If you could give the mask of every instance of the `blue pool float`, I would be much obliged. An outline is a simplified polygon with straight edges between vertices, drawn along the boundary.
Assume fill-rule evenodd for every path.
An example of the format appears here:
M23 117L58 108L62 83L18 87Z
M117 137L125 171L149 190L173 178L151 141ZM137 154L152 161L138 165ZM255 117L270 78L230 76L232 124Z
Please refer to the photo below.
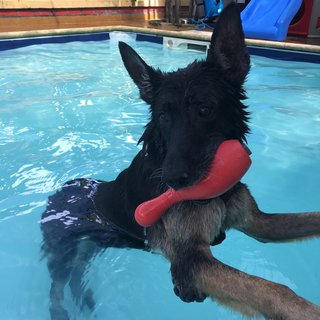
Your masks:
M245 37L280 41L286 39L289 26L290 23L298 11L302 3L302 0L251 0L247 7L242 11L241 16Z

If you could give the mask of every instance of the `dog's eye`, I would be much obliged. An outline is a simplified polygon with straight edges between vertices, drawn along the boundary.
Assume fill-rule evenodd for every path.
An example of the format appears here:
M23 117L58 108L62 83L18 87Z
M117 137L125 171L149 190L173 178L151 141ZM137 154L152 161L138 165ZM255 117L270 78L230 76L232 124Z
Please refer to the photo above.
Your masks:
M200 106L198 110L198 112L199 116L204 117L208 117L211 113L212 110L210 110L212 109L206 106Z
M163 112L159 114L159 120L164 123L167 122L168 122L169 119L167 114Z

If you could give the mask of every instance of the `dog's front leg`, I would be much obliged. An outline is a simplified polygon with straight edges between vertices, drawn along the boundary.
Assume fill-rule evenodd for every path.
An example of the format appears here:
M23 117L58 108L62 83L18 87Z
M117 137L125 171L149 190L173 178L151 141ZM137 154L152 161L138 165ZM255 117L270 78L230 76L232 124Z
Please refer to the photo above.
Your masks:
M260 212L252 216L253 219L244 224L241 224L238 229L262 242L284 242L298 240L303 240L315 237L320 237L320 212L311 212L291 214L268 214Z
M237 229L262 242L282 242L296 240L302 240L314 237L320 237L320 212L316 212L296 213L292 214L288 213L282 214L268 214L260 211L254 199L245 185L241 185L227 203L227 216L226 229L231 228Z
M314 320L320 320L320 308L300 297L287 287L279 284L274 283L258 277L249 275L222 263L212 257L211 264L200 264L195 275L195 279L199 289L209 295L215 300L247 316L252 317L261 315L268 319L279 320L299 320L303 319Z
M187 302L196 301L203 301L207 295L197 287L195 276L198 272L199 266L206 266L211 263L212 255L209 244L222 242L224 233L222 227L225 216L225 203L218 198L205 205L188 202L184 202L174 205L162 218L160 222L149 228L148 233L149 246L153 249L160 249L171 263L171 269L172 279L174 286L174 291L182 300Z

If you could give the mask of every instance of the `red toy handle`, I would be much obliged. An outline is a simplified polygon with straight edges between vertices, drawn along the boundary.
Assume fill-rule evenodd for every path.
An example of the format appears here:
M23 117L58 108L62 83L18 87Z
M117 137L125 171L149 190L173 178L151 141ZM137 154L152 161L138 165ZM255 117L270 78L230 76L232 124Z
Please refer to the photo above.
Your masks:
M161 218L165 211L175 203L185 200L198 200L212 198L216 197L224 193L236 184L246 172L251 165L251 161L247 149L237 140L226 140L220 144L220 145L209 168L207 175L199 182L192 186L177 190L169 189L158 197L140 204L136 209L135 214L135 218L138 224L146 227L151 225Z

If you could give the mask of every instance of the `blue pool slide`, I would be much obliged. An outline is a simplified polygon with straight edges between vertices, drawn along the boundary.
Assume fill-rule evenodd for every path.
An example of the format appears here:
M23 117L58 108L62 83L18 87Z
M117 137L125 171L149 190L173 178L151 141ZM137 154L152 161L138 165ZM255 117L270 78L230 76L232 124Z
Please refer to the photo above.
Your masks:
M290 23L298 11L302 3L302 0L251 0L241 14L242 23L244 31L246 37L252 38L281 41L286 39L289 26Z

